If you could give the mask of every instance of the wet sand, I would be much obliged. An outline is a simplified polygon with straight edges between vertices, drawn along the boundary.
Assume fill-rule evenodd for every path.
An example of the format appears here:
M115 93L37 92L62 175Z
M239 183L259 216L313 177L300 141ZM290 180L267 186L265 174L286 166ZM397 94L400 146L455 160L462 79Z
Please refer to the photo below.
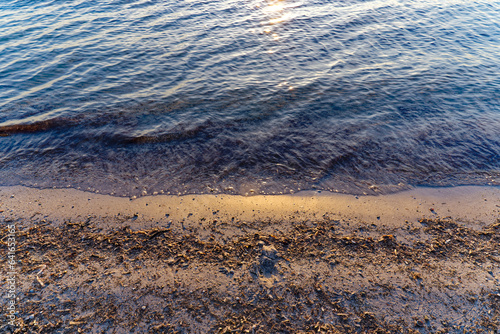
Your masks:
M0 187L0 217L3 235L7 234L6 225L15 224L17 247L18 320L15 327L1 323L1 332L66 333L231 333L319 333L438 333L500 333L500 188L490 187L421 188L390 195L358 196L313 192L274 196L191 195L181 196L147 196L135 199L114 197L68 189L41 190L22 187Z

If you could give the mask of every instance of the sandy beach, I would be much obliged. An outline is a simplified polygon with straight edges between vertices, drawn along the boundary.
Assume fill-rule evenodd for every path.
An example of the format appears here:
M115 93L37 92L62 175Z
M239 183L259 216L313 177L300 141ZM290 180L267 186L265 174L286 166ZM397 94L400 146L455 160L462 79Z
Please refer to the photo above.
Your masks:
M7 236L14 225L16 247L15 254L16 318L14 327L5 319L0 328L3 333L365 333L500 333L500 188L494 187L417 188L391 195L357 196L318 192L302 192L292 195L263 196L205 195L168 196L164 195L123 198L68 189L36 189L19 187L0 187L0 213L4 267L1 280L6 285ZM3 310L9 305L3 297Z

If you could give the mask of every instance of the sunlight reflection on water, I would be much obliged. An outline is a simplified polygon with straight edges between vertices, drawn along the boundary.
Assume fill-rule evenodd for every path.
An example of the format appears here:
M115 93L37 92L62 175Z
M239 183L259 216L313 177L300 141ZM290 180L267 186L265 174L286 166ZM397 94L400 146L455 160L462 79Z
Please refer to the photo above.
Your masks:
M125 194L147 191L204 192L244 191L249 183L264 194L315 188L360 193L380 189L397 190L412 185L500 184L500 64L497 56L500 52L500 9L494 2L477 0L430 1L354 0L349 1L255 0L243 2L234 0L197 1L121 0L104 2L44 0L33 2L7 0L0 2L0 179L5 183L44 186L73 186Z

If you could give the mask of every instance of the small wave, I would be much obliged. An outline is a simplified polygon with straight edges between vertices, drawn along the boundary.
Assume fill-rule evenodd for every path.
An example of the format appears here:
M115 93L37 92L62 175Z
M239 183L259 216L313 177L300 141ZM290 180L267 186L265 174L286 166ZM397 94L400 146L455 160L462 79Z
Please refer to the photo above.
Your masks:
M8 125L0 125L0 136L8 136L12 134L25 133L33 133L54 130L61 130L78 124L81 120L77 118L59 117L61 118L57 118L51 119L29 123L23 123Z

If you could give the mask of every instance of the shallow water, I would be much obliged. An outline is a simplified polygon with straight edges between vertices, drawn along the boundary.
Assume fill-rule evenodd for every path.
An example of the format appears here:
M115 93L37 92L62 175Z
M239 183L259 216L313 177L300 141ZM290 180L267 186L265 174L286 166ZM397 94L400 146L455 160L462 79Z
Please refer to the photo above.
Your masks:
M4 0L0 4L0 185L20 184L43 187L73 187L121 195L200 192L277 193L311 188L353 193L391 192L414 185L500 184L500 1L407 1L308 1L292 0L146 1L124 0L92 1L52 1Z

